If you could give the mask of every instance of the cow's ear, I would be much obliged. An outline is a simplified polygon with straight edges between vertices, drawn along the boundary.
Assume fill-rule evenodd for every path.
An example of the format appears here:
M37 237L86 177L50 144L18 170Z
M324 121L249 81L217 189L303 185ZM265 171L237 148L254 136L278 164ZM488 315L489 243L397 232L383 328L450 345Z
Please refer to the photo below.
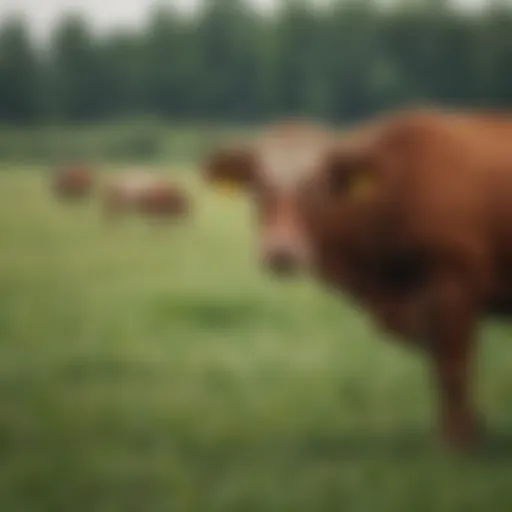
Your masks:
M376 174L370 152L364 147L354 147L344 146L335 148L329 152L325 160L324 169L327 189L330 195L334 197L344 197L354 199L360 199L369 196L375 188L376 180Z
M254 159L253 154L249 147L240 147L226 148L218 150L211 154L205 163L203 175L206 181L226 191L234 191L249 188L254 181Z

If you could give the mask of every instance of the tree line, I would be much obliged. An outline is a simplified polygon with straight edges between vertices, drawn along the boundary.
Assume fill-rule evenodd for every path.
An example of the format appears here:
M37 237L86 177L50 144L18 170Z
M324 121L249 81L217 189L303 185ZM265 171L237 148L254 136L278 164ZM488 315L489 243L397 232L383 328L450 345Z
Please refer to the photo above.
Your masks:
M98 37L86 20L77 16L64 16L56 25L47 46L36 45L24 19L10 18L0 23L0 123L92 122L129 116L150 115L179 122L254 123L288 115L308 115L336 122L352 120L405 103L431 101L453 105L509 106L512 102L512 9L504 2L493 2L490 8L478 14L457 8L448 0L404 0L386 8L374 0L336 1L323 8L313 8L308 1L283 1L275 12L265 13L254 10L243 0L208 0L194 15L183 16L168 6L155 9L143 30L118 30Z

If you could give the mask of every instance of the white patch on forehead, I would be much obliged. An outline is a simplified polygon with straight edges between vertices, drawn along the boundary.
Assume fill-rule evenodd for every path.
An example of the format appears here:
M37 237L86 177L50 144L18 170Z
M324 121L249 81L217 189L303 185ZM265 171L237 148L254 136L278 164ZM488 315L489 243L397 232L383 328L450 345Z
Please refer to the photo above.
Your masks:
M259 155L259 168L264 178L269 184L282 190L292 191L294 189L306 179L313 174L319 163L322 155L322 146L317 143L308 142L302 138L295 140L291 140L274 142L263 144L260 148Z

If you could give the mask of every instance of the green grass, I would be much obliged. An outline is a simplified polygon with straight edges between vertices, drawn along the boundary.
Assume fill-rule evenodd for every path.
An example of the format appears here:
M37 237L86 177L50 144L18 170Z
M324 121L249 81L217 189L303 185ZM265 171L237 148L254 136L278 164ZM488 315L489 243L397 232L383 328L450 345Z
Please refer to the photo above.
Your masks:
M483 334L478 397L489 423L490 437L482 452L470 457L447 456L437 445L433 429L431 392L427 369L418 357L379 335L357 311L310 282L274 283L258 269L249 209L243 200L218 198L200 185L191 173L177 171L177 178L194 194L196 212L186 223L170 227L151 227L134 218L112 228L102 224L96 201L81 205L63 205L53 200L43 173L35 169L4 169L0 176L0 505L2 511L148 511L307 511L508 511L512 505L512 353L506 326L488 325Z

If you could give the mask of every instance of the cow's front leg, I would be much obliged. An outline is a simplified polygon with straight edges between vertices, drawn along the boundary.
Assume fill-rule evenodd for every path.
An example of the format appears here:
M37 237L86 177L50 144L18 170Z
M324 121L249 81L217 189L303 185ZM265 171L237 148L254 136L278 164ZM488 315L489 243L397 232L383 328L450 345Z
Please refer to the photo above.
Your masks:
M477 298L472 288L461 278L450 274L442 274L435 279L431 297L430 336L430 348L439 397L440 419L442 434L445 441L450 445L457 448L468 448L477 441L480 431L471 391L472 372L474 349L474 336L477 320Z

